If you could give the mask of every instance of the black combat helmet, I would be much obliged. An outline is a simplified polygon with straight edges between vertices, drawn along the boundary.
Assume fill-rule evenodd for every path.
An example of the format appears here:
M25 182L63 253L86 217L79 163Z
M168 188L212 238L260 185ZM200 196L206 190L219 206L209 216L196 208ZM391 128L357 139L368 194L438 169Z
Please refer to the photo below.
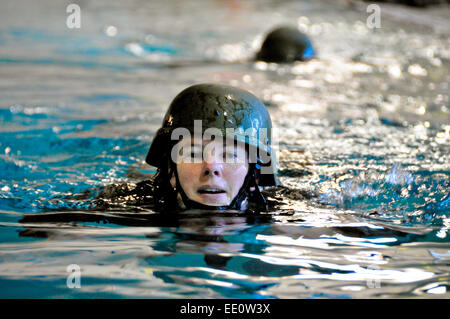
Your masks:
M266 37L259 51L256 56L256 60L268 62L281 63L287 63L297 61L303 61L308 60L314 57L315 51L308 37L297 29L292 27L279 27L270 32Z
M170 105L165 115L161 128L157 131L146 157L146 163L159 168L163 167L171 153L174 142L171 134L178 128L185 128L194 136L195 120L201 120L202 135L207 128L215 128L221 131L223 137L230 138L246 143L251 149L258 151L257 166L260 170L258 186L279 186L276 176L276 158L271 147L272 125L269 113L264 103L252 94L242 89L230 86L217 84L198 84L187 88L177 95ZM229 136L232 130L234 136Z

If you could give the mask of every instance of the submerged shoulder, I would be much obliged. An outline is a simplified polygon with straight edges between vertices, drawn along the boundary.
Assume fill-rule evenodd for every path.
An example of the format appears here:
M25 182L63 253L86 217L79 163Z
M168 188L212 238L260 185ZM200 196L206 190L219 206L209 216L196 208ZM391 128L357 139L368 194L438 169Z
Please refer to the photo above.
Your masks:
M154 184L153 180L145 180L137 183L133 183L129 182L107 185L100 188L98 194L95 199L96 204L94 209L104 209L122 207L145 206L153 205Z
M282 185L283 186L277 186L264 188L261 192L266 198L269 209L275 209L282 205L286 204L287 201L295 199L296 200L308 200L319 196L315 191L309 189L295 188Z

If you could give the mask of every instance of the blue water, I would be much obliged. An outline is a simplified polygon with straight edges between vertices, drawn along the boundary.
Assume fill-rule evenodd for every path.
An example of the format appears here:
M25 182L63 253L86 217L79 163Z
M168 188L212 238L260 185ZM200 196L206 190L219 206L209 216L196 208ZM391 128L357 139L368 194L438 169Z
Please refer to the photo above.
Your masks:
M450 248L448 231L450 226L450 125L448 88L450 60L448 32L433 29L433 22L450 10L448 6L424 11L424 23L411 24L383 15L381 30L365 28L366 11L327 1L303 2L247 2L234 5L230 2L129 2L125 3L87 2L82 6L82 29L74 30L65 27L65 7L51 2L1 2L0 24L0 298L402 298L448 298L450 285ZM112 198L101 195L101 186L113 191L122 187L130 188L152 176L155 169L144 163L145 155L170 101L181 89L198 82L219 82L247 88L267 103L275 126L280 181L288 188L266 192L280 204L270 212L258 215L193 211L171 216L160 214L130 198ZM250 61L268 28L282 24L295 24L311 37L319 58L284 66ZM75 264L81 268L80 288L70 288L69 266Z

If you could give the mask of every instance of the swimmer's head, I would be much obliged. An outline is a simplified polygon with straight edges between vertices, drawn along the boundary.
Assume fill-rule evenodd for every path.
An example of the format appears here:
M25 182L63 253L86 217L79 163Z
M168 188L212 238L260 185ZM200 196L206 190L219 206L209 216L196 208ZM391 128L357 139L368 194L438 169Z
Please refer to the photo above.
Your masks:
M297 61L305 61L314 57L315 51L308 37L297 29L290 27L279 27L268 33L259 51L256 56L256 60L265 62L286 63Z
M257 186L274 186L278 184L275 172L275 157L271 149L271 134L272 126L270 116L264 104L254 95L244 90L230 86L214 84L200 84L189 87L175 97L165 115L162 126L156 133L146 158L147 163L158 168L156 182L161 194L171 192L177 194L178 200L185 208L244 209L247 202L256 201L260 204L265 202ZM164 201L168 200L166 195Z

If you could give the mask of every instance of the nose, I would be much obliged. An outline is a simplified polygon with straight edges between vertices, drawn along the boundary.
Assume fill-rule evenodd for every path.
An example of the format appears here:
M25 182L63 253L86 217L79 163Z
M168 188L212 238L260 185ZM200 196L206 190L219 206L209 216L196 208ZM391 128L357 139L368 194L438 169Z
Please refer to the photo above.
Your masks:
M214 177L212 176L221 177L222 175L222 168L220 164L213 162L203 162L203 169L202 167L203 176L205 176Z

